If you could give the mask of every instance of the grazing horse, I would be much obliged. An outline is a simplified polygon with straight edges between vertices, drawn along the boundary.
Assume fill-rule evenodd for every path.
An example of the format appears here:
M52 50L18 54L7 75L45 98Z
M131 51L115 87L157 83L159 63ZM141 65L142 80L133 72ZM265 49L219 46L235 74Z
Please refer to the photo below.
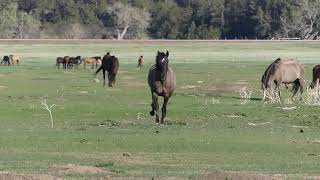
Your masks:
M6 65L6 63L9 67L10 65L10 60L9 56L4 56L2 61L1 62L1 66L2 64Z
M283 83L287 86L289 84L293 84L293 88L292 89L293 93L292 100L300 88L300 91L301 95L302 95L303 92L304 80L304 67L299 61L291 59L285 60L278 58L278 59L273 62L273 63L269 65L262 77L261 81L262 85L261 87L263 91L263 98L265 101L267 90L271 88L272 81L273 82L274 82L276 86L275 88L279 98L280 98L280 87L281 83ZM300 101L303 97L301 96Z
M16 62L18 66L19 64L20 59L19 55L17 55L11 54L13 55L9 55L9 56L11 60L13 66L15 64Z
M116 81L116 78L117 72L119 68L119 61L117 57L113 56L111 56L109 52L103 57L102 62L102 63L99 69L95 72L95 77L99 72L99 71L103 70L103 75L104 81L103 86L105 86L105 73L107 70L108 81L108 85L109 87L113 87Z
M84 69L86 69L86 64L90 64L92 65L91 69L93 69L95 64L96 68L99 66L97 65L101 65L101 58L100 56L96 56L94 57L86 57L81 60L84 62Z
M138 60L138 68L142 69L141 68L143 67L144 63L144 57L142 56L140 56Z
M320 65L316 65L313 69L313 79L309 87L313 89L314 88L319 86L320 74Z
M72 63L71 69L74 65L75 69L78 69L78 67L82 62L81 56L76 56L78 57L70 57L69 61L70 63L71 65Z
M62 60L63 68L63 69L67 69L69 67L69 63L70 57L69 56L65 56L64 58L63 56L63 62Z
M60 69L60 64L63 64L64 58L61 57L57 57L56 61L56 65L57 69Z
M176 84L176 79L175 75L173 71L169 66L169 52L167 51L166 53L158 51L156 58L156 64L151 67L149 71L148 78L148 82L151 92L152 97L152 101L151 108L152 106L152 111L150 111L150 115L152 116L156 115L156 123L159 123L159 117L158 112L159 108L158 101L158 96L160 96L164 97L164 100L162 108L161 124L164 124L165 122L167 104L174 91Z

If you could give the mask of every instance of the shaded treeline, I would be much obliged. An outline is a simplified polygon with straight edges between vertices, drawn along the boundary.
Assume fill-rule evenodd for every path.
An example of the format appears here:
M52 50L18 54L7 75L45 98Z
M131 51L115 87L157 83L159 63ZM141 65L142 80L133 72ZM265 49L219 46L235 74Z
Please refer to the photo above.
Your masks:
M0 0L0 38L63 38L72 39L76 38L133 39L149 38L156 39L244 39L267 39L285 37L285 38L292 37L303 39L314 39L318 37L319 11L319 0L19 0L15 1L7 0Z

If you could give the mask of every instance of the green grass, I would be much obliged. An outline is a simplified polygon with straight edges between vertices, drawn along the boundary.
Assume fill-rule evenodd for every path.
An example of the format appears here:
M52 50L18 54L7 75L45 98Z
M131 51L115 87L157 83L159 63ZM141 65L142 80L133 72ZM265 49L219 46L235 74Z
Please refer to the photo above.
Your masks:
M320 121L318 107L305 105L297 101L292 105L298 108L289 112L281 109L285 104L266 104L261 100L260 87L260 78L267 65L278 57L297 58L306 65L306 85L310 84L312 67L317 63L320 56L320 42L208 42L204 41L192 42L139 42L77 41L66 42L26 41L12 42L0 41L1 56L11 53L19 53L22 58L21 65L17 67L0 66L0 121L0 170L16 172L49 174L66 178L87 178L99 176L122 176L167 177L171 176L186 177L196 177L202 173L217 170L252 171L275 174L303 174L318 175L320 162L319 145L311 142L319 140ZM177 87L168 107L168 125L164 126L155 125L155 119L149 116L151 97L146 81L148 69L152 64L157 50L170 50L170 62L177 76ZM102 87L101 80L99 84L92 82L93 69L84 70L82 65L79 70L55 70L55 57L67 55L74 56L79 55L83 56L102 55L109 50L120 58L120 70L115 88ZM105 174L62 174L48 170L49 165L71 164L94 166L107 170ZM242 85L238 83L244 80L253 91L252 99L247 105L241 105L237 91ZM49 114L41 107L40 98L47 98L49 104L57 104L53 111L54 129L50 128ZM136 69L137 58L141 54L145 56L145 68L141 70ZM249 123L266 123L270 124L250 127ZM210 103L213 98L220 101L219 105ZM284 100L290 96L289 92L284 92ZM300 128L294 126L303 126L304 133L300 133ZM188 86L198 86L189 89ZM129 157L122 155L128 153ZM141 118L137 119L139 113Z

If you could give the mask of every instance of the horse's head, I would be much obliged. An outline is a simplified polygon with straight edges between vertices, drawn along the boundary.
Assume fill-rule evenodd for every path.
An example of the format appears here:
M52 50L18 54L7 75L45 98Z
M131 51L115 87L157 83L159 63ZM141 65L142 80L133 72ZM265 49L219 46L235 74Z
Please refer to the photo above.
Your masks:
M159 52L157 52L156 61L156 66L159 71L160 69L161 75L161 79L163 82L166 78L167 71L168 69L169 61L168 56L169 58L169 52L167 51L166 53L162 52L157 51Z

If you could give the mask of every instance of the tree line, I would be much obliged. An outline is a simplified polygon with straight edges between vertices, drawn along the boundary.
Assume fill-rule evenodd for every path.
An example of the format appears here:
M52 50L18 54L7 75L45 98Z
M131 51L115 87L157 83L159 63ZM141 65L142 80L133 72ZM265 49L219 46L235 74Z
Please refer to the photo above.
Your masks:
M320 23L320 0L14 0L0 0L0 38L17 38L21 39L34 38L54 38L77 39L86 38L109 39L272 39L284 38L317 39L319 35Z

